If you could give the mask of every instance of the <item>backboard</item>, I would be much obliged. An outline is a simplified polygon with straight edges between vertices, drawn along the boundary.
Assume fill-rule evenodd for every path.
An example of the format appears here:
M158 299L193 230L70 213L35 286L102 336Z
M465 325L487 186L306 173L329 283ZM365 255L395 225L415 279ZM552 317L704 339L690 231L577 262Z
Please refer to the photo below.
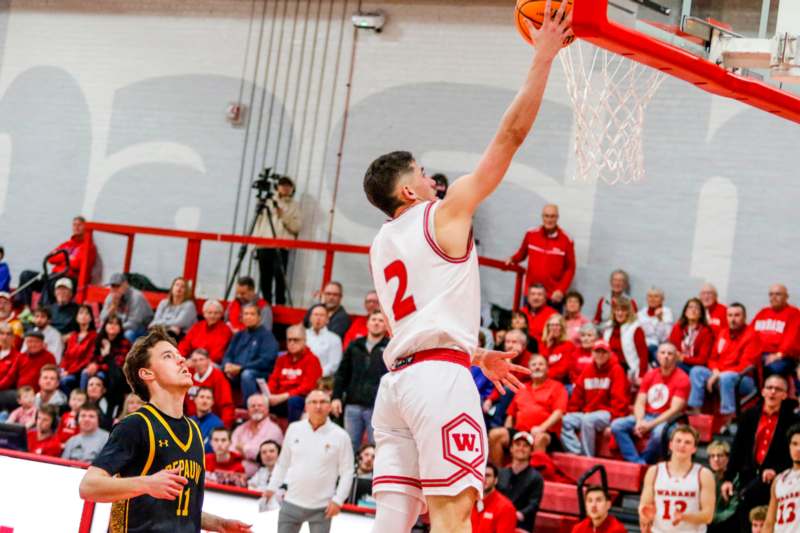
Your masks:
M573 25L576 36L595 45L672 76L678 77L708 92L735 99L781 117L800 123L800 0L576 0L574 4Z

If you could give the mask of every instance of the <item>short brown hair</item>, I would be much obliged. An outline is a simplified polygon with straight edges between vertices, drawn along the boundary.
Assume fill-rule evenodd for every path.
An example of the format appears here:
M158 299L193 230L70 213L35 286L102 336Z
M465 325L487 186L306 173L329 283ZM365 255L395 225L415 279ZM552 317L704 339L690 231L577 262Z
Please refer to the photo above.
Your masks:
M44 364L40 369L40 373L39 371L40 377L44 372L48 372L50 371L55 372L58 377L59 372L59 368L57 365L53 364Z
M381 156L372 162L366 172L363 183L363 187L369 202L390 217L394 216L395 211L403 204L401 200L395 193L398 180L401 175L412 170L414 159L411 153L406 151L395 151Z
M750 511L749 516L749 520L751 523L755 521L762 521L762 522L766 520L768 510L768 506L763 505L755 507Z
M673 429L670 435L670 441L676 433L684 433L689 434L693 437L695 445L698 445L700 441L700 437L698 431L690 425L686 424L679 424Z
M151 355L150 350L160 342L167 342L177 348L176 341L167 331L163 326L155 326L150 329L146 335L136 340L126 357L123 369L124 374L129 385L134 393L138 395L146 402L150 400L150 393L145 383L139 376L139 370L143 368L149 368Z

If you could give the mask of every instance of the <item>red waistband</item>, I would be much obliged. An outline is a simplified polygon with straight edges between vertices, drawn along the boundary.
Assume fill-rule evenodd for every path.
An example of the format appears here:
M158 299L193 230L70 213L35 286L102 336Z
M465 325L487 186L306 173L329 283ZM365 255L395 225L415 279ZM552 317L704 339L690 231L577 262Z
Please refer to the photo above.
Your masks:
M468 369L470 368L471 358L469 354L461 351L450 349L437 348L417 352L411 355L396 359L391 370L393 372L401 370L414 364L426 361L443 361L458 364Z

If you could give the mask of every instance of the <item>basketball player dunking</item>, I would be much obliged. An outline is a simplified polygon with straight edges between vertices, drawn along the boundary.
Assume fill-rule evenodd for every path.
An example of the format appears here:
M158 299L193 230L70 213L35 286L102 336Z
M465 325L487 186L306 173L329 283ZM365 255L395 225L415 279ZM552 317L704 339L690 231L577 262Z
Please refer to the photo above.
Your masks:
M668 461L659 463L649 468L645 476L639 509L641 532L646 533L671 533L675 532L698 533L706 532L707 524L712 522L715 506L715 483L712 472L708 469L693 462L693 456L697 449L699 434L689 425L678 425L672 432L669 443L670 457Z
M790 456L792 460L792 467L779 474L772 483L771 496L766 519L762 531L766 533L797 533L800 529L800 423L789 428L787 434Z
M245 533L251 531L249 526L239 521L226 519L202 512L205 467L203 438L197 425L183 414L184 397L193 384L192 377L172 337L162 328L157 327L135 342L126 358L124 373L133 391L148 403L119 422L114 428L107 443L85 475L80 486L81 498L98 502L113 502L109 527L111 533L141 532L182 533L198 533L202 530L230 533Z
M504 115L499 128L473 173L454 181L443 200L437 202L435 185L408 152L391 152L371 162L364 179L364 188L369 201L389 216L371 246L370 265L375 287L393 333L383 356L389 372L381 381L372 419L377 447L372 490L377 502L375 533L408 532L427 504L434 533L470 532L470 511L482 491L486 460L486 436L479 397L469 370L470 364L480 365L499 390L521 386L511 371L529 372L507 361L515 354L478 350L480 287L477 256L471 235L472 217L479 205L501 182L515 153L524 141L539 110L551 65L566 38L571 36L571 16L564 17L565 1L553 18L545 20L539 31L529 26L536 42L536 54L524 84ZM548 0L545 12L552 13Z

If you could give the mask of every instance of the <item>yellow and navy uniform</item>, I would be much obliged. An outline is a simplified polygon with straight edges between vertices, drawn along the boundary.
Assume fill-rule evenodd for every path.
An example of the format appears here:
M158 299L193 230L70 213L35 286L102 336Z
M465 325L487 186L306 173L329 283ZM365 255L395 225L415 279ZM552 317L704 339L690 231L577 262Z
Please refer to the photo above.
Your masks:
M162 412L151 404L146 404L137 411L124 418L112 431L108 442L92 464L113 476L130 477L154 474L164 469L178 468L188 482L175 500L156 499L148 495L144 495L113 503L109 527L111 533L163 532L178 533L200 532L205 472L203 440L198 426L186 416L179 419L173 418Z

